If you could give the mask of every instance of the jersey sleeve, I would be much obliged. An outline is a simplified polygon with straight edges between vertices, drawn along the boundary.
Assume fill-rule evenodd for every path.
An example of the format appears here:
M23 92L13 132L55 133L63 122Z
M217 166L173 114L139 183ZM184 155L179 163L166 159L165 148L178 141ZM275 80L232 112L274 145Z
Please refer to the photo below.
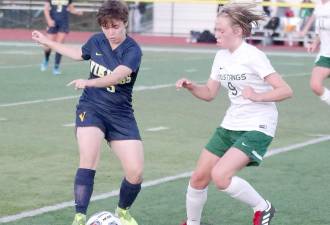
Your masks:
M135 47L132 47L128 48L126 52L124 53L122 63L121 61L121 65L123 65L129 68L134 72L138 72L137 71L141 63L142 53L140 49L140 48L133 46Z
M271 74L276 72L266 55L262 52L260 52L257 56L252 59L249 65L253 71L257 74L263 79L267 76Z
M217 53L214 59L211 71L210 78L213 80L220 82L219 70L219 66L220 67L218 62L220 57L220 55L221 54Z
M85 60L89 60L91 57L91 53L92 47L93 37L91 37L82 47L82 55L81 57Z

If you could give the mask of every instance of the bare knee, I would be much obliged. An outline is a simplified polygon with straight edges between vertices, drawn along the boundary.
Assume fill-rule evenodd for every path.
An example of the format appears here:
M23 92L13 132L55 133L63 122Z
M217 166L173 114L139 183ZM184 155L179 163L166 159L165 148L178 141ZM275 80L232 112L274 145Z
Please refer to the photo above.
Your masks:
M212 180L216 186L219 190L223 190L227 188L230 184L231 178L231 176L227 174L217 170L213 169L211 174Z
M324 90L322 82L314 79L311 79L310 84L310 86L312 90L316 95L321 96L323 94L323 90Z
M194 171L191 177L190 181L190 185L194 188L199 189L203 189L207 187L210 181L210 175L199 171Z
M92 157L89 155L80 154L80 156L79 167L81 168L94 169L94 171L97 167L98 163L98 156L96 155Z
M134 169L131 170L125 173L126 180L133 184L137 184L142 183L143 179L143 170L141 169L132 170Z

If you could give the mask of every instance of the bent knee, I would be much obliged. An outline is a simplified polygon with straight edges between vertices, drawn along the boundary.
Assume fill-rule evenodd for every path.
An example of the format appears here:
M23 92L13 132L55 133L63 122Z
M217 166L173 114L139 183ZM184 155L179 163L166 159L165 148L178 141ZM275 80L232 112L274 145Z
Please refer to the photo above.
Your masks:
M310 87L315 94L320 96L321 95L323 94L323 90L324 90L322 83L318 81L311 80L310 85Z
M190 181L190 185L195 188L198 189L203 189L207 187L210 181L210 175L206 173L203 173L196 171L192 174Z
M212 170L211 176L214 183L219 190L223 190L227 188L230 184L231 180L231 176L227 174L223 173L220 171Z

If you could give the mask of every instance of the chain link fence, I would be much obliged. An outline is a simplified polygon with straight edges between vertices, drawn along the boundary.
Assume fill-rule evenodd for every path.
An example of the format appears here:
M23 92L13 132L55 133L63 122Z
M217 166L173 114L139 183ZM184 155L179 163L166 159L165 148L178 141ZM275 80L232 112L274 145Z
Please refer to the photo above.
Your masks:
M2 0L0 3L0 28L8 28L43 29L47 28L43 12L45 1L31 0L19 1L21 0ZM99 0L94 0L90 1L74 1L76 8L84 12L84 16L78 16L70 14L70 29L77 31L98 31L99 27L96 21L96 13L103 1ZM152 30L153 8L153 3L138 3L128 2L130 11L129 32L149 32Z

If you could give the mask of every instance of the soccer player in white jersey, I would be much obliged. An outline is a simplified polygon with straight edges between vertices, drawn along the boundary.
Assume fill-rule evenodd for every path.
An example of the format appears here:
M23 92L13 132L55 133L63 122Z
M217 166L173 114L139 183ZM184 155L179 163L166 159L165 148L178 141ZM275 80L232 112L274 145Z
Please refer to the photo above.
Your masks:
M320 99L330 105L330 90L324 86L324 80L330 76L330 0L320 0L317 4L315 8L313 16L309 20L303 30L302 35L304 36L310 28L312 24L316 21L316 29L317 35L313 42L307 46L307 52L315 52L320 44L320 51L317 57L310 81L310 85L312 90L316 95L320 96Z
M202 210L207 198L207 191L209 183L213 181L218 189L228 194L232 197L250 206L254 211L253 225L269 225L275 211L274 206L266 200L246 181L234 175L246 166L256 166L260 164L266 151L274 136L276 128L278 114L275 103L291 97L293 93L289 86L274 69L264 53L253 46L245 42L244 38L250 35L253 22L257 25L259 20L263 19L263 15L256 11L253 6L232 4L223 7L216 18L215 29L217 44L221 49L216 54L209 79L206 84L199 85L185 78L178 80L176 84L177 89L184 88L191 92L195 97L207 101L213 100L218 93L221 86L227 89L231 104L220 126L216 130L203 150L198 161L189 183L186 196L187 221L181 225L200 225Z

